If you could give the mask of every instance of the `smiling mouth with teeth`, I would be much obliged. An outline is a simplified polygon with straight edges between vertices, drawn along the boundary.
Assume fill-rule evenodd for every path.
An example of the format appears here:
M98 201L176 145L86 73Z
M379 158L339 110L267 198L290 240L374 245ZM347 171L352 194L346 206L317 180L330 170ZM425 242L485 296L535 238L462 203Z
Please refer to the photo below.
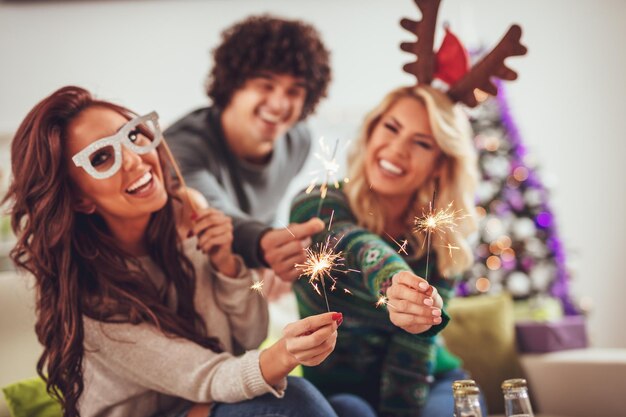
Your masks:
M258 116L264 121L268 123L272 123L275 124L280 123L282 119L281 117L268 112L263 110L258 111Z
M151 183L153 177L151 171L148 171L126 189L126 193L133 194L144 188Z
M384 159L380 159L379 162L379 166L385 171L395 175L400 175L404 174L404 170L401 169L401 168L394 164Z

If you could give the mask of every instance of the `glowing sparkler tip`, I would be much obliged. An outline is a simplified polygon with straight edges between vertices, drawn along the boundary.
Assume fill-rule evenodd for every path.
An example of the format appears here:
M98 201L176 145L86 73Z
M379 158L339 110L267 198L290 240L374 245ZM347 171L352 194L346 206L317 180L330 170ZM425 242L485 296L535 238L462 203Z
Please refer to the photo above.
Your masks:
M331 291L334 291L336 279L332 277L331 273L337 266L344 265L340 262L344 259L341 252L335 253L330 241L330 236L321 244L317 244L313 247L305 248L306 258L304 264L295 264L295 267L302 273L300 274L309 276L309 283L319 295L322 295L317 284L321 283L325 293L325 278L332 281Z
M430 212L423 212L421 217L415 217L414 223L416 232L424 232L422 233L435 232L444 233L444 229L452 229L456 224L460 210L453 210L451 202L445 209L437 210L430 209Z
M320 275L328 275L338 261L342 260L341 252L335 254L330 244L330 240L328 239L322 245L318 245L304 249L307 256L304 264L295 264L295 267L300 270L301 275L309 275L314 282Z

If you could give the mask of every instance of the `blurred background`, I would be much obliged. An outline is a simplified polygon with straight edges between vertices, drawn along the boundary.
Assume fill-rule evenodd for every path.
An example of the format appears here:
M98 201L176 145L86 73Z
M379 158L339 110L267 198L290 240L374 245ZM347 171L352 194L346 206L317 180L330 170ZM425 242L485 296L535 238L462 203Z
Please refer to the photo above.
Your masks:
M340 140L338 162L343 163L346 144L354 135L364 115L389 89L415 82L400 68L413 57L398 50L399 43L413 38L397 24L402 17L419 18L419 13L411 0L313 0L208 0L204 1L170 0L116 1L0 1L0 195L4 194L9 175L9 148L12 135L33 104L63 85L74 84L88 88L98 96L124 105L140 113L157 110L165 127L192 109L209 104L202 87L211 64L210 54L224 28L251 14L268 13L310 21L319 31L332 54L333 78L329 94L309 121L316 139L323 136L328 144ZM622 253L626 245L626 186L622 169L624 152L623 103L626 92L626 48L621 44L626 37L626 2L619 0L529 0L525 1L443 0L439 15L439 40L445 20L470 49L494 46L512 22L523 26L522 42L530 48L527 57L508 59L507 64L519 73L519 80L504 85L509 113L526 150L523 163L535 172L547 192L554 230L558 230L572 297L589 314L588 329L593 347L626 347L626 328L619 318L626 316L626 281L623 274ZM281 224L287 223L287 209L291 196L312 181L307 173L317 167L312 154L307 169L294 182L281 205ZM5 215L0 221L0 269L11 269L5 255L13 242Z

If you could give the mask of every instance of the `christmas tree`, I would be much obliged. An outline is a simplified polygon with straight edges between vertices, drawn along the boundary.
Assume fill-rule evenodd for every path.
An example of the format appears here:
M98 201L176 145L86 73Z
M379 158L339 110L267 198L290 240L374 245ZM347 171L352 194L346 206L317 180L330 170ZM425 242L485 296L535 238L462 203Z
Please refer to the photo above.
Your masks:
M540 295L549 295L560 299L566 314L575 314L577 310L571 300L563 248L557 234L555 219L548 203L549 194L537 174L535 167L528 163L524 146L508 108L502 85L498 84L499 97L490 97L469 113L475 136L474 140L479 156L479 165L482 177L479 183L477 197L477 209L479 217L479 239L475 248L476 264L464 276L458 290L459 294L464 296L485 293L509 292L515 299L525 299Z

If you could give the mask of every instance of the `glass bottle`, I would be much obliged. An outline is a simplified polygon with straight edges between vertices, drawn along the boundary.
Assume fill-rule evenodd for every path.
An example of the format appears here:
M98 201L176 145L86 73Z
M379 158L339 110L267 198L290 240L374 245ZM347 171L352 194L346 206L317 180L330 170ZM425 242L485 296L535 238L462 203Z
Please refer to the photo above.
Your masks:
M507 417L534 417L528 393L526 379L513 379L505 380L502 384L502 388L504 396L505 408L505 413Z
M454 407L454 417L481 417L483 416L479 401L479 388L476 386L463 385L459 386L455 389L453 383Z

